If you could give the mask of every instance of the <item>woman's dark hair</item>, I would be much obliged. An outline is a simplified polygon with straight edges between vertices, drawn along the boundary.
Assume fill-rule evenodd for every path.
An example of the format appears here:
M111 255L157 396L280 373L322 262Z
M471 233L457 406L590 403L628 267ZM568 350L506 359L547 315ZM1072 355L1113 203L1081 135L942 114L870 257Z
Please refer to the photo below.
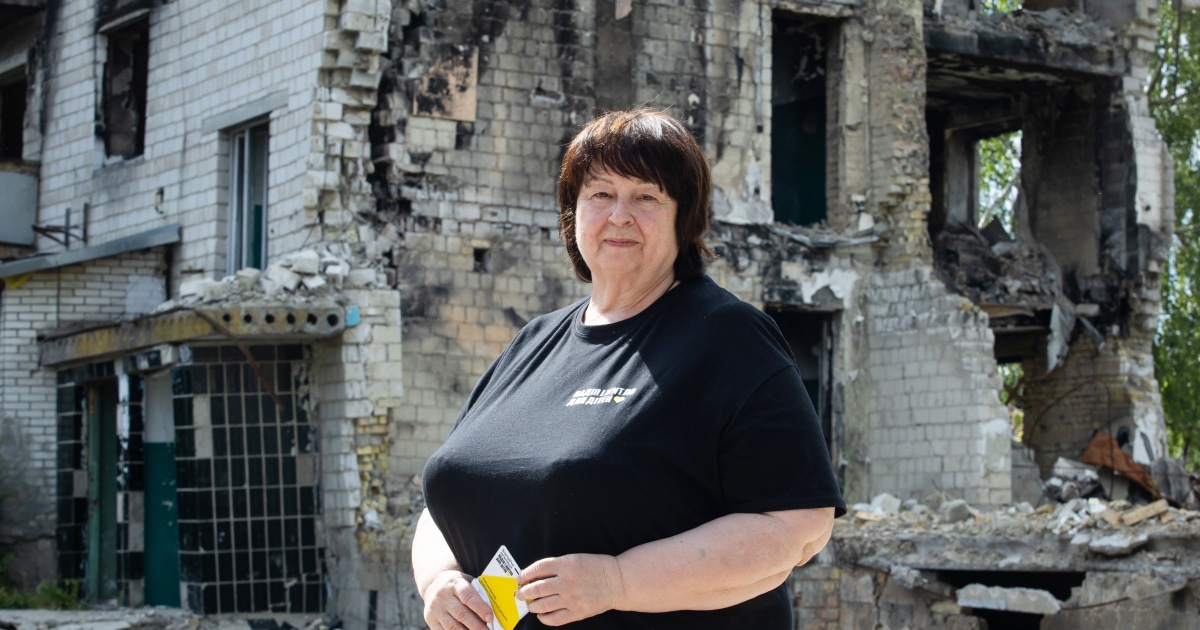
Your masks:
M591 122L568 144L562 163L557 195L560 207L559 222L560 235L577 276L584 282L592 281L591 271L583 260L575 238L576 206L581 188L591 175L603 170L625 177L654 183L678 203L675 230L679 252L674 263L674 273L677 280L689 280L703 275L706 257L713 257L713 253L702 241L708 226L708 215L711 190L711 174L707 161L692 135L678 120L663 112L643 109L607 113Z

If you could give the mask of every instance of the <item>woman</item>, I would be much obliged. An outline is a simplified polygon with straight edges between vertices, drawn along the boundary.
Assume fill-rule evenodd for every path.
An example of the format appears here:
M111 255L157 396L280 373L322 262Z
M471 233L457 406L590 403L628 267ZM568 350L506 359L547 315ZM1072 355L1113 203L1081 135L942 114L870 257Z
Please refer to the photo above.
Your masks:
M572 628L728 629L791 630L791 605L784 583L792 568L805 563L827 543L835 514L845 512L817 420L787 345L771 319L720 288L703 274L711 176L702 152L686 128L663 112L612 112L588 124L566 149L558 191L561 236L578 278L593 285L590 298L530 322L478 382L446 443L430 458L424 476L428 508L419 521L413 545L414 572L429 626L436 630L484 630L493 613L470 584L503 544L522 566L517 594L530 609L518 629L571 624Z

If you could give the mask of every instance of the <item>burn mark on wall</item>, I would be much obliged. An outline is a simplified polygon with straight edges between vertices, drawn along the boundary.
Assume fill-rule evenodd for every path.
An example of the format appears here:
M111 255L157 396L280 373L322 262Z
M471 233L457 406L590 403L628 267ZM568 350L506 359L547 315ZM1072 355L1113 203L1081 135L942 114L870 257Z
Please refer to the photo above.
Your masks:
M478 76L479 49L475 46L461 45L440 45L434 62L427 73L417 80L413 93L412 115L474 122L476 115L476 87Z

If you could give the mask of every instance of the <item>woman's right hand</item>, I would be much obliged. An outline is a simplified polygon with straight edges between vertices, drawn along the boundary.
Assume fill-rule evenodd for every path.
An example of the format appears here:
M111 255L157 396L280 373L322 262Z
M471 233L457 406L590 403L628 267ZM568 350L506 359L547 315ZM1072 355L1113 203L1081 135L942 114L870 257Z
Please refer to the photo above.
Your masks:
M487 630L487 625L494 617L489 605L474 589L471 584L472 578L461 571L445 570L436 575L421 595L424 602L424 619L432 630Z

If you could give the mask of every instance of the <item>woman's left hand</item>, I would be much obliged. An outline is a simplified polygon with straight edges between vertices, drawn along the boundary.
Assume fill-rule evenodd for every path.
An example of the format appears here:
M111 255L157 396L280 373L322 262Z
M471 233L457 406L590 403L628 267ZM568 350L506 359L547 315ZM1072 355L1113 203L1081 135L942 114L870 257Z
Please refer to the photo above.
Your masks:
M516 594L518 598L527 601L529 611L538 615L539 621L548 626L560 626L593 616L618 607L624 596L620 569L616 558L608 555L582 554L572 554L564 556L542 559L525 568L519 576L520 587Z

